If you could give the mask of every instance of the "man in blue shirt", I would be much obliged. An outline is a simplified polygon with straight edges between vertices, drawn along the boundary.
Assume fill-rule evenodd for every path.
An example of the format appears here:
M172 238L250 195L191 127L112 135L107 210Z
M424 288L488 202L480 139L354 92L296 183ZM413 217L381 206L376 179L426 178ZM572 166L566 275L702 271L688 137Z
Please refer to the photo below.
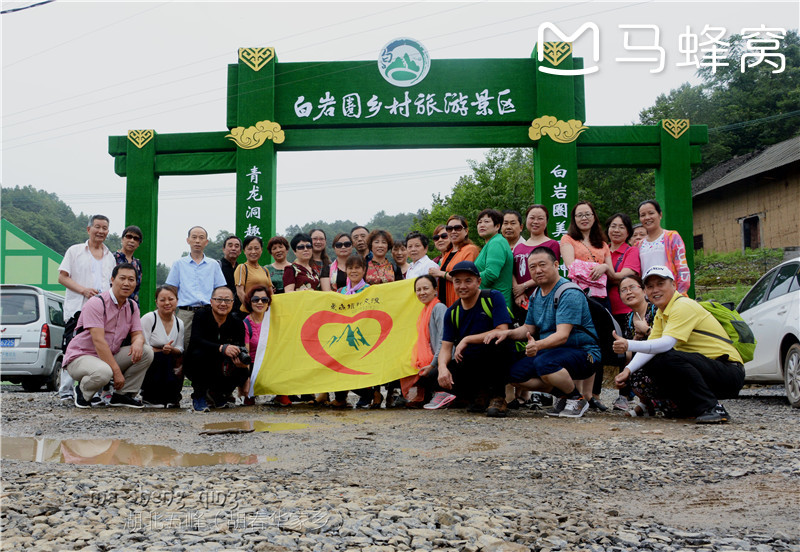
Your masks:
M506 417L508 408L504 396L508 369L513 359L513 346L510 341L498 343L485 342L485 337L492 331L506 331L512 322L503 295L495 290L481 290L480 272L472 261L463 261L456 264L449 273L453 279L454 288L459 298L445 313L442 342L438 360L438 383L444 389L469 402L468 412L486 412L488 417ZM487 410L487 398L491 400Z
M538 287L531 298L525 325L512 330L490 332L486 337L486 341L527 340L525 357L514 363L510 372L510 380L516 385L525 389L552 393L557 399L553 408L546 414L561 417L581 417L588 408L588 402L576 385L575 380L584 385L584 393L591 389L591 377L594 373L594 364L602 358L586 297L580 289L564 289L555 306L554 301L559 287L570 282L558 274L558 263L553 252L547 247L536 247L527 259L530 273ZM538 328L539 340L532 337Z
M196 225L189 230L186 242L190 247L190 254L179 259L174 262L165 283L178 288L178 310L177 315L184 324L185 329L184 340L184 351L188 346L191 334L191 328L194 312L209 305L213 290L221 286L225 286L226 282L219 263L205 256L204 251L209 242L206 229Z

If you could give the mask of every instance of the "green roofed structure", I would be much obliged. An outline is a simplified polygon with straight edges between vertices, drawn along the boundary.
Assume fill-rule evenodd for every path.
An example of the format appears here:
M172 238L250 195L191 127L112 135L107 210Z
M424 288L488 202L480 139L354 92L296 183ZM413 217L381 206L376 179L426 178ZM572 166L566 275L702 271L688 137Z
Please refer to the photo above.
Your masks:
M45 245L3 218L0 222L0 284L22 284L33 285L49 291L64 295L65 287L58 283L59 269L63 257Z
M526 147L534 149L535 202L547 205L550 212L548 235L555 238L565 234L570 211L578 199L578 168L645 167L655 170L656 196L664 211L663 226L678 231L686 244L693 244L691 166L701 162L700 146L709 140L705 125L691 125L687 119L664 119L659 125L586 126L584 76L598 69L584 66L584 59L572 56L572 42L542 42L528 58L500 59L430 59L422 44L404 37L390 42L373 59L360 61L279 63L274 48L239 48L237 63L228 66L226 130L178 134L159 134L153 129L130 130L126 136L109 136L109 152L114 158L115 174L127 178L126 223L140 226L147 239L138 250L144 271L140 297L142 304L151 304L155 287L159 176L236 173L236 233L240 236L258 235L266 239L275 234L277 153L281 151L372 149ZM687 262L693 270L693 250L687 246Z

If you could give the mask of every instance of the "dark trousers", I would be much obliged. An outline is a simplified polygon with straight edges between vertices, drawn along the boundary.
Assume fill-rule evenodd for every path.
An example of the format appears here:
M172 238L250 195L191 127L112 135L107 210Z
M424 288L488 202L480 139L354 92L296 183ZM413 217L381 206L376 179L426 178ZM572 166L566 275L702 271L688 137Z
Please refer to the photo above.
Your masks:
M234 389L244 384L250 374L249 368L239 368L230 361L229 357L219 354L209 355L201 351L197 351L193 354L188 354L184 368L185 375L191 380L193 390L192 399L209 398L215 403L223 403L232 393Z
M176 355L155 351L153 361L146 373L141 390L143 400L152 404L165 404L169 403L180 404L181 394L184 378L183 373L179 376L175 374Z
M453 376L454 388L450 392L454 394L461 399L472 400L480 396L491 398L505 396L505 386L509 380L508 375L510 367L514 360L514 345L509 341L504 341L499 344L481 345L470 345L466 347L461 362L451 359L447 366Z
M688 353L674 350L655 355L643 368L667 397L677 403L681 414L688 416L697 416L714 407L719 399L735 398L744 384L745 371L742 364L728 361L726 356L719 359L711 359L699 353Z

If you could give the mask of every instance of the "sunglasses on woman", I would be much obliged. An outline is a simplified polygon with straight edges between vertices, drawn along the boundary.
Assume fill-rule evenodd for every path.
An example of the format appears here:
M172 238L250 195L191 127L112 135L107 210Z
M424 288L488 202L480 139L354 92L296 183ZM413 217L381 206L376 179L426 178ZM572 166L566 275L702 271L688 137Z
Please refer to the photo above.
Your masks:
M448 237L446 233L442 233L442 234L433 235L432 237L433 241L437 241L441 239L445 239Z
M352 242L348 242L338 242L334 244L334 247L337 248L345 248L350 247L352 246Z
M124 237L126 239L134 240L140 243L142 238L140 236L128 233L129 234L125 234Z
M251 299L251 303L260 303L269 304L270 300L268 297L254 297Z
M295 249L297 251L310 250L314 247L310 244L298 244Z
M460 231L464 229L465 228L464 226L459 224L459 225L446 226L445 229L447 232Z

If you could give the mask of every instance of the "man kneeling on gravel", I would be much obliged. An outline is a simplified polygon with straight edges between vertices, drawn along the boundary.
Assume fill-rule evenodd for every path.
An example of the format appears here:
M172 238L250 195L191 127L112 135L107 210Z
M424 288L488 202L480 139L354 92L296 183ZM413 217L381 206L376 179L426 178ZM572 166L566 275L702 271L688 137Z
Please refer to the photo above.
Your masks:
M512 321L503 295L496 290L482 290L480 273L472 261L463 261L456 264L447 274L452 278L455 291L459 298L445 313L442 343L438 361L438 383L443 389L453 392L439 401L440 405L452 401L455 395L468 402L467 411L472 412L486 412L488 417L506 417L508 408L504 396L508 369L513 359L513 346L512 342L496 343L484 343L484 337L494 330L507 330ZM487 410L487 398L491 400Z
M490 332L485 339L487 343L494 339L498 342L516 340L527 341L524 357L513 364L510 371L510 380L514 385L528 390L549 392L557 398L552 409L546 414L557 417L581 417L588 408L588 402L576 385L575 381L586 383L584 390L589 394L591 387L590 378L594 373L595 359L601 359L601 351L596 340L596 331L591 317L587 300L582 291L573 287L563 290L556 305L555 298L557 289L570 282L559 275L557 258L548 247L537 247L529 254L528 267L533 280L538 286L530 300L525 324L516 329ZM531 337L538 328L539 340Z
M631 351L635 353L630 362L615 379L616 387L622 387L629 378L635 393L644 401L675 406L677 416L695 417L696 423L726 423L731 417L717 399L736 397L744 383L745 372L740 354L734 347L719 322L698 303L677 292L672 272L665 266L652 266L644 275L645 292L650 301L658 308L649 338L645 341L631 341L615 336L614 351L620 353Z
M110 290L93 297L86 302L77 321L76 336L70 341L65 354L64 365L71 377L80 384L76 387L74 402L77 408L91 408L90 400L108 381L113 381L114 390L109 405L142 408L143 404L136 396L139 392L147 370L153 359L153 349L146 344L143 336L138 305L129 298L137 286L137 271L131 263L121 263L113 268ZM122 346L127 337L131 339L130 345Z

